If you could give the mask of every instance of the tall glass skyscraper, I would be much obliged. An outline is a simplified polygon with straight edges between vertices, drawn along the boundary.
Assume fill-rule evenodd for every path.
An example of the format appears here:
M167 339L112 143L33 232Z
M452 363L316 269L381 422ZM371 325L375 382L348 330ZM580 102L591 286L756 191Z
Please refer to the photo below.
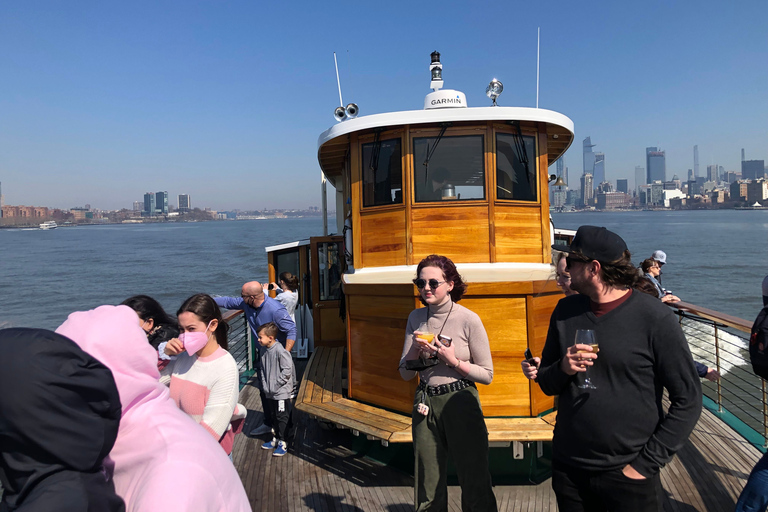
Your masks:
M155 194L156 202L156 210L158 214L168 214L168 191L160 191Z
M144 194L144 216L154 216L156 207L155 194L150 192Z
M594 169L593 174L594 186L597 187L602 183L606 181L605 170L605 156L603 152L594 153Z
M589 136L583 140L583 174L594 174L595 155L592 151L592 147L596 146L591 143L591 137Z
M646 147L646 154L647 184L657 180L662 182L666 182L666 173L665 152L660 150L656 147Z

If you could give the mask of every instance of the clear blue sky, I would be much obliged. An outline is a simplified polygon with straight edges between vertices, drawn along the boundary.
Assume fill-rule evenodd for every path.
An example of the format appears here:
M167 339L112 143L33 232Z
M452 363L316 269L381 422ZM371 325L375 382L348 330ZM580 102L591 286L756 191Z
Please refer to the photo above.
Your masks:
M128 208L147 191L168 190L174 204L178 193L190 193L194 206L223 210L318 206L320 173L316 158L317 136L331 125L338 100L332 52L338 53L344 102L358 102L362 115L421 108L428 89L430 51L441 51L446 87L464 91L471 107L490 104L483 91L491 78L498 77L506 88L498 103L507 106L536 106L536 29L541 26L541 74L540 107L560 111L575 121L576 139L565 158L572 177L581 174L581 140L587 135L606 156L607 178L633 178L635 165L645 166L645 146L659 146L666 151L668 174L684 176L693 165L692 146L699 144L701 171L711 162L738 171L742 146L748 159L768 159L768 4L767 0L719 1L571 2L346 2L162 1L8 0L0 3L0 179L6 203L66 207L86 204L105 209Z

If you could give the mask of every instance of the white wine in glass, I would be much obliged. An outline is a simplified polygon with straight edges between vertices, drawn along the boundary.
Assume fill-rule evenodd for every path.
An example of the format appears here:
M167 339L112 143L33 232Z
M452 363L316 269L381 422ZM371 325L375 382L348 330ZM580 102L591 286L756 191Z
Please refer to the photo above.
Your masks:
M594 331L589 329L580 329L576 331L575 340L575 344L591 345L592 352L597 353L599 350ZM597 389L589 375L589 370L587 366L584 378L583 383L578 385L579 388L584 389ZM587 351L579 351L583 353Z

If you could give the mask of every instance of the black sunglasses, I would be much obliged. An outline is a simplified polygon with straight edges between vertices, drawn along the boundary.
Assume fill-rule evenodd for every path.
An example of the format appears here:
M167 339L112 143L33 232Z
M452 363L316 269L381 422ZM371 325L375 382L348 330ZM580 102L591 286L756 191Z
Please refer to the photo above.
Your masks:
M445 281L441 282L435 279L431 279L427 281L423 279L419 278L413 280L413 284L414 283L418 289L423 289L429 283L430 289L434 290L441 285L445 283Z

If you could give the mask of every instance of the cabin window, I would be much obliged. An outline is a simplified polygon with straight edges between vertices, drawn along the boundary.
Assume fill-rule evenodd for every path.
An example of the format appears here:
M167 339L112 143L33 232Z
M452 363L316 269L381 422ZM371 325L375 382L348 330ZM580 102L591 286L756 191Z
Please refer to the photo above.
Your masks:
M397 204L403 204L402 191L401 150L400 138L381 141L376 139L373 143L362 144L363 196L363 207Z
M484 138L481 134L469 136L458 136L426 137L413 138L415 202L423 202L461 200L481 200L485 198Z
M319 291L319 301L334 300L339 300L341 296L341 284L342 264L340 256L341 252L338 243L329 243L325 242L318 245Z
M537 200L535 136L530 136L507 133L496 133L497 185L497 198L510 200L533 201Z

